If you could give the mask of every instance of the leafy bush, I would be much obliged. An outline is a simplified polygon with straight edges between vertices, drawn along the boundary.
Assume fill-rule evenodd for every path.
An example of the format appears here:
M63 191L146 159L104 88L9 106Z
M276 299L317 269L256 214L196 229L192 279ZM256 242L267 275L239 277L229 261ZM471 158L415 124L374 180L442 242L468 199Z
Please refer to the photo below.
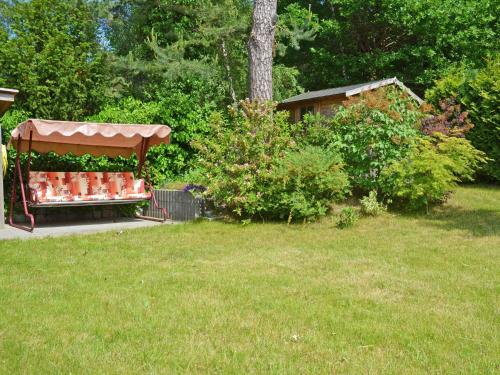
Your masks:
M370 190L378 187L377 180L382 169L390 162L404 158L410 148L411 140L418 134L417 125L422 115L414 101L400 90L393 88L382 88L372 92L364 93L358 97L349 99L337 112L333 119L333 130L341 138L341 149L352 184L362 190Z
M293 137L297 129L286 121L287 114L283 112L273 114L273 104L242 101L238 110L231 111L231 117L227 119L217 112L213 117L213 138L194 143L199 152L201 166L205 169L204 182L209 188L208 194L212 196L217 206L241 219L256 216L274 218L311 218L325 213L331 200L342 197L347 185L347 177L342 171L342 163L339 155L313 147L299 149Z
M500 182L500 72L500 55L497 55L495 59L489 61L485 68L478 72L475 78L467 86L467 93L463 99L464 107L469 111L471 119L475 126L468 134L467 137L477 149L484 151L491 160L484 167L484 173L492 179Z
M205 140L193 142L194 147L198 150L200 166L206 170L204 181L198 181L208 186L210 195L212 195L217 206L241 218L270 212L274 204L270 192L272 185L272 176L275 160L283 158L288 150L292 150L295 146L289 126L285 119L286 113L280 113L273 117L273 107L271 103L261 104L248 101L240 102L240 109L231 111L229 119L223 117L222 113L214 113L211 119L213 136Z
M469 117L474 126L466 136L476 148L486 153L490 160L483 168L482 173L485 177L500 182L500 113L498 109L500 105L500 55L497 54L487 62L486 66L479 70L468 69L464 66L452 68L445 76L436 82L434 87L426 92L426 99L435 104L444 98L455 97L465 110L469 113Z
M359 215L356 210L352 207L346 207L341 210L341 211L338 216L337 221L337 227L341 229L347 228L352 226L358 221L359 217Z
M361 210L362 214L369 216L377 216L381 214L386 211L386 207L382 203L378 202L377 197L377 192L373 189L369 194L369 195L364 197L360 200L361 206Z
M1 123L2 139L3 144L7 144L11 137L11 133L15 128L18 124L26 120L31 116L29 112L23 110L17 109L11 109L4 114L0 119Z
M273 172L273 181L272 190L277 199L273 211L281 216L288 215L289 221L293 218L308 218L325 215L331 202L342 199L347 192L349 183L347 174L343 170L343 163L340 154L333 150L325 150L319 147L307 146L299 150L287 153L283 159L277 161L277 165Z
M331 118L324 116L319 113L313 114L308 114L305 115L301 125L300 134L298 134L297 139L300 144L317 146L326 149L332 148L342 150L344 145L342 136L336 131Z
M434 82L434 86L425 91L425 96L426 102L438 108L440 101L449 98L462 98L464 93L465 84L473 78L474 74L473 70L462 64L463 65L455 65L450 67L442 77Z
M408 154L404 159L394 161L383 171L381 176L383 192L397 203L402 204L411 209L420 209L444 201L449 193L454 189L459 181L472 180L475 172L480 165L486 161L484 153L474 148L468 140L462 138L448 137L436 133L434 138L415 138Z
M180 88L173 87L168 96L158 95L155 101L145 102L132 98L124 98L116 104L107 106L99 113L89 118L89 120L100 122L150 124L165 124L172 127L171 144L152 147L148 153L148 158L150 166L152 180L157 184L182 174L190 167L196 156L195 150L191 146L192 141L206 136L210 132L209 119L210 114L215 108L214 102L204 102L199 98L200 93L194 92L187 94L183 93Z

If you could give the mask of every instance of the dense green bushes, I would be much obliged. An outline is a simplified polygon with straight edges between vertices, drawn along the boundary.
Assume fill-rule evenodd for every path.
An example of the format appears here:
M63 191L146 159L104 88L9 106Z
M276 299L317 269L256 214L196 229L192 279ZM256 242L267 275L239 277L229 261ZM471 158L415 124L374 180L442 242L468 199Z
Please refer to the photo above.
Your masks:
M469 141L462 138L450 137L436 134L434 138L428 137L418 137L413 140L409 153L402 159L392 161L382 172L379 187L383 193L401 207L413 209L420 209L436 203L443 202L447 195L455 188L458 182L472 180L476 169L485 161L484 154L472 146Z
M214 100L205 100L204 96L208 96L209 86L203 87L203 82L190 82L189 87L182 83L163 88L153 94L153 100L147 102L131 98L125 98L113 105L108 105L99 113L88 118L88 120L100 122L150 124L165 124L172 128L171 144L153 147L148 154L148 160L150 161L152 178L157 185L167 180L174 178L184 173L190 168L195 157L195 153L191 146L192 141L204 138L210 131L209 120L211 112L217 107ZM190 94L187 95L188 87Z
M391 88L385 89L384 88L347 100L337 112L332 122L332 131L340 137L341 143L341 149L348 173L355 186L363 190L370 190L377 187L377 181L381 170L391 161L403 158L409 149L410 140L416 136L418 131L416 125L422 115L416 104L398 89Z
M463 136L469 125L459 107L447 105L429 115L419 108L413 100L397 89L389 88L363 94L347 101L330 119L315 115L307 116L303 123L291 124L286 122L287 113L274 113L271 104L265 105L242 101L239 110L233 110L229 120L220 114L213 115L213 137L198 143L195 148L199 149L202 181L209 187L208 194L214 198L216 205L239 218L258 217L298 219L318 217L327 213L332 203L343 199L350 191L356 196L370 192L362 201L363 212L369 216L383 212L388 203L400 208L419 210L444 201L459 181L472 180L475 172L486 159L484 153L476 149ZM352 215L345 215L348 222Z
M81 120L87 115L95 113L106 99L106 92L110 81L107 55L99 43L97 36L99 31L98 14L95 4L85 1L51 0L34 0L30 1L0 1L0 87L11 87L19 89L16 104L36 117L63 120Z
M273 173L271 192L276 201L273 211L281 217L288 215L289 222L292 218L307 218L321 216L327 213L329 206L332 202L341 200L347 194L349 185L347 173L343 172L343 161L339 152L332 149L325 150L316 146L307 146L296 151L288 152L283 159L275 161L277 165Z
M339 150L346 166L353 192L357 195L373 190L370 194L378 192L381 199L397 205L401 208L418 209L443 201L459 181L472 179L476 170L485 162L485 155L473 147L463 136L471 126L467 119L467 114L462 112L459 105L448 102L444 103L430 114L419 108L415 102L397 89L387 89L363 94L356 98L347 100L337 111L333 118L327 119L316 116L307 117L304 125L306 133L303 142L320 146L326 149L333 147Z
M300 128L288 123L286 113L273 113L273 105L269 103L263 104L255 102L242 101L238 110L233 110L228 119L217 113L213 117L213 138L196 142L196 146L200 153L200 164L204 171L204 182L209 188L208 194L213 197L217 205L240 218L257 217L299 219L320 216L326 213L331 202L344 196L348 183L347 176L343 171L341 158L338 153L312 146L300 148L294 138Z
M495 181L500 181L500 60L500 55L496 55L488 61L486 67L479 70L475 70L462 66L451 69L446 76L436 82L435 86L426 92L426 97L431 103L436 104L441 100L454 97L468 113L470 119L474 126L466 136L476 148L485 152L491 160L486 164L483 170L483 176Z
M340 201L351 192L357 196L371 192L363 201L363 213L372 214L381 213L388 202L401 208L420 209L442 202L460 181L472 179L476 170L486 159L484 153L475 149L463 136L467 124L456 119L464 117L457 106L446 106L436 110L431 117L420 110L414 102L396 89L386 89L364 94L349 100L329 119L317 115L307 117L304 123L289 124L286 112L275 112L273 104L241 101L238 108L230 107L227 112L213 112L211 107L177 90L160 100L148 102L127 98L89 118L94 121L128 123L168 123L173 129L173 145L152 148L148 156L152 163L153 181L158 184L167 179L177 178L187 171L191 171L185 182L203 183L209 188L206 194L213 198L217 207L240 219L259 218L298 220L315 218L327 214L333 202ZM101 158L48 155L33 157L33 168L56 170L101 170L134 169L136 158L110 160ZM5 118L5 130L9 131L28 115L23 111L12 111Z

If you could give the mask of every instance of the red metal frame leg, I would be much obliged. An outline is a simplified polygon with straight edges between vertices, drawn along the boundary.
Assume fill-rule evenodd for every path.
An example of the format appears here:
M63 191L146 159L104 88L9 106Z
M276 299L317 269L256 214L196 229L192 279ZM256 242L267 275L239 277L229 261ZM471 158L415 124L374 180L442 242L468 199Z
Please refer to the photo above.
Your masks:
M9 224L14 227L25 230L31 232L34 230L35 224L34 216L30 213L29 214L27 203L22 173L19 155L20 153L20 149L21 137L19 137L17 144L16 159L14 173L14 177L12 183L11 197L9 215ZM20 186L22 202L23 204L24 214L30 221L30 225L29 227L17 224L15 224L13 219L14 209L14 205L17 197L16 190L16 179L18 179ZM30 138L30 152L31 150L31 136Z
M163 218L156 218L154 217L141 215L137 214L136 217L146 220L157 221L162 222L162 223L170 219L167 209L163 207L159 207L157 200L154 193L154 190L151 185L147 186L151 193L151 200L153 203L156 209L160 210L162 212Z

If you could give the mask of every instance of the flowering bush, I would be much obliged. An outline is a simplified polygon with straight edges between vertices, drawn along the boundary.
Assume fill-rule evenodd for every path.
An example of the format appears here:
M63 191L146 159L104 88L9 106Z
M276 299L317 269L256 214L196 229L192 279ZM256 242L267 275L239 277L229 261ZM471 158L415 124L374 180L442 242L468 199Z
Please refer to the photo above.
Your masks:
M331 200L342 197L347 185L347 177L342 170L342 163L339 156L318 148L300 149L294 139L298 127L286 121L287 113L274 113L274 104L241 101L238 110L232 110L231 116L228 120L218 113L212 116L213 137L194 143L200 154L199 162L204 171L202 182L208 186L207 194L212 196L216 205L241 219L257 217L300 219L314 217L325 213Z
M192 184L187 184L183 189L184 192L198 193L202 193L206 191L207 189L206 187L202 185Z

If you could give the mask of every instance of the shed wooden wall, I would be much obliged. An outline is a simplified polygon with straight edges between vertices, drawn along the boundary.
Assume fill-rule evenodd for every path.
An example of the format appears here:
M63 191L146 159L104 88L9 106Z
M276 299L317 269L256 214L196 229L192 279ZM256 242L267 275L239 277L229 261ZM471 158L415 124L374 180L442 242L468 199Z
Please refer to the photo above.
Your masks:
M330 97L325 97L307 101L304 101L292 103L279 104L278 109L282 110L286 110L290 112L290 120L294 122L300 121L300 109L304 107L308 107L310 106L314 107L314 113L320 113L325 116L332 116L334 107L341 106L342 102L346 100L346 96L334 96Z

